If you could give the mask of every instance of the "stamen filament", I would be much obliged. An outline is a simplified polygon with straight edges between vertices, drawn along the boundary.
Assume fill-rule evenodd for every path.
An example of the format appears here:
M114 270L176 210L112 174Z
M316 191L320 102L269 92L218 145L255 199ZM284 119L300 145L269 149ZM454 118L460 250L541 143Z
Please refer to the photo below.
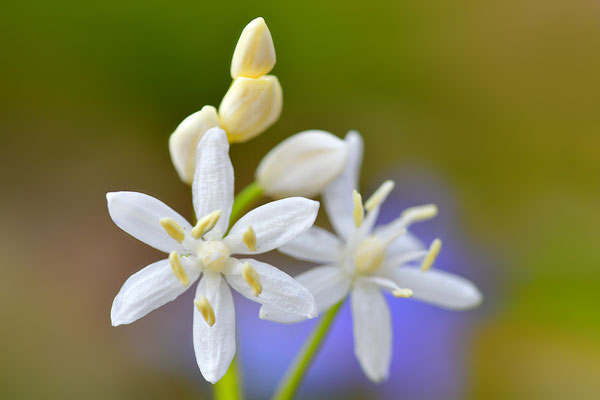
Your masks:
M217 210L199 219L197 223L193 229L192 228L191 234L195 239L199 239L212 229L213 229L216 224L221 216L222 212L221 210Z
M424 272L430 269L433 265L441 249L442 243L440 239L435 239L431 244L429 248L428 253L423 261L421 265L421 270Z
M244 234L242 240L243 242L247 247L250 251L256 251L256 241L257 243L256 235L251 225L249 225L247 230Z
M182 243L185 237L185 233L182 227L173 219L169 217L166 217L159 220L161 225L168 235L179 243Z
M371 211L385 201L387 197L393 189L395 185L393 181L387 180L375 191L365 203L364 207L367 211Z
M256 296L260 295L262 291L262 285L260 281L260 277L256 271L250 264L251 263L245 262L242 268L242 275L244 279L248 284Z
M200 295L199 299L195 299L194 302L195 306L202 315L207 324L212 327L215 323L215 316L214 311L208 300L204 295Z
M181 283L185 286L189 286L189 279L182 265L177 252L173 250L169 255L169 261L174 274Z
M355 189L353 192L354 209L353 210L353 217L355 225L358 228L362 225L364 217L364 210L361 196Z

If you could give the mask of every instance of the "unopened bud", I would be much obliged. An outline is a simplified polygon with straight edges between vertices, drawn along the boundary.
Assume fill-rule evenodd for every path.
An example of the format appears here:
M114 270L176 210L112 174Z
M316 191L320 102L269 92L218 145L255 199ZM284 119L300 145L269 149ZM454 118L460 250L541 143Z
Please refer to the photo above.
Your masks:
M270 72L276 61L275 50L270 32L263 18L259 17L250 22L243 30L234 52L231 67L231 75L233 79L243 76L244 77L257 78Z
M219 118L217 114L217 110L212 106L204 106L201 110L185 118L171 135L169 141L169 148L173 164L181 179L186 183L191 184L194 176L196 151L198 143L206 131L211 128L219 126Z
M270 74L256 79L243 77L236 78L222 100L219 109L219 114L222 128L227 132L229 142L244 142L260 134L276 122L280 115L282 107L282 90L278 79Z
M274 197L301 196L309 197L318 195L328 184L338 177L343 170L347 157L347 147L345 142L328 132L317 130L311 130L298 133L285 140L272 149L261 161L256 172L256 180L265 193Z

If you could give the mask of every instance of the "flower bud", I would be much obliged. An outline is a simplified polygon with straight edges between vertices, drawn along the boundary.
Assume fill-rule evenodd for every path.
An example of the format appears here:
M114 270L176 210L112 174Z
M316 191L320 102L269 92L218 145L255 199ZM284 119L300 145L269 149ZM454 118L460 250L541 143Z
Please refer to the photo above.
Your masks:
M307 130L294 135L285 140L272 149L261 161L256 172L256 180L265 193L274 197L301 196L309 197L318 195L325 187L342 173L347 157L347 147L344 141L328 132L317 130Z
M217 114L217 110L212 106L204 106L201 110L185 118L171 135L169 141L169 148L173 164L181 179L186 183L191 184L194 176L196 152L197 145L204 134L208 129L219 126L219 118Z
M277 78L271 75L267 75L256 79L243 77L236 78L225 95L219 107L219 115L221 122L221 127L227 132L229 143L246 141L260 134L272 125L279 118L282 107L282 90Z
M231 67L231 75L234 80L241 76L253 78L257 78L270 72L276 61L275 50L270 32L263 18L259 17L250 22L244 29L234 51Z

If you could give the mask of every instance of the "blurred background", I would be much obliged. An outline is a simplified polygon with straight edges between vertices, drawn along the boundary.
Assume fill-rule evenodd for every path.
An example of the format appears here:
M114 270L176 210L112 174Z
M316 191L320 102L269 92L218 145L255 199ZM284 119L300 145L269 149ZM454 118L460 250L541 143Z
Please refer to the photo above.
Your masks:
M168 156L167 138L181 120L208 103L217 106L230 83L229 62L242 27L256 16L264 16L273 35L277 54L276 73L284 89L284 109L280 121L256 140L231 147L238 191L251 181L257 163L272 146L295 132L316 127L342 136L350 129L360 130L367 144L360 186L368 194L386 178L396 179L397 186L380 219L389 221L406 206L434 202L441 207L440 217L417 228L425 240L442 236L445 245L436 267L464 275L475 282L486 296L481 308L467 312L447 312L409 300L388 299L393 311L395 343L391 378L381 386L369 383L354 359L349 310L345 306L300 392L300 398L463 399L600 399L600 134L600 3L592 0L439 0L258 2L30 1L4 0L0 6L0 103L0 248L3 258L0 268L0 397L4 399L121 399L210 398L211 389L198 372L191 346L191 292L129 326L111 328L109 314L112 300L127 277L162 255L120 231L107 216L105 192L130 189L154 195L191 219L190 188L179 181ZM266 399L315 322L283 327L257 318L258 306L237 296L239 354L249 399ZM275 253L264 258L293 275L309 267ZM318 224L328 226L323 212Z

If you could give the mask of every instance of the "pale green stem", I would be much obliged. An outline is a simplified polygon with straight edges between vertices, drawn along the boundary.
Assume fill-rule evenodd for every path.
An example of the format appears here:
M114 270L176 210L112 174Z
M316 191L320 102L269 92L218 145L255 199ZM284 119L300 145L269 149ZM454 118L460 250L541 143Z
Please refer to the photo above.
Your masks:
M239 371L238 358L235 357L230 366L227 372L217 383L213 385L213 395L215 400L243 400L243 395L240 382L241 378ZM229 223L229 228L233 225L245 211L247 211L255 202L259 200L262 195L262 190L255 181L245 188L235 197Z
M298 354L294 362L279 385L271 400L290 400L295 396L296 392L307 372L314 358L318 352L323 341L326 337L331 325L343 303L343 301L334 306L321 318L311 334Z

